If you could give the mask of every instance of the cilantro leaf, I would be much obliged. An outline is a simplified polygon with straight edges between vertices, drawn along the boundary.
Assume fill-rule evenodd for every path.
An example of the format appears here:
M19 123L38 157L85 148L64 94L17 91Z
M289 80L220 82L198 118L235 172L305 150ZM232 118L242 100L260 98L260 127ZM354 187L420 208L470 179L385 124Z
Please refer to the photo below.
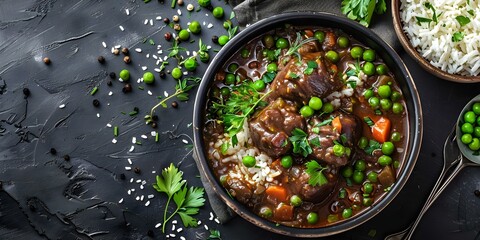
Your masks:
M369 140L369 144L368 145L364 150L367 154L372 155L375 150L381 149L381 144L378 142L374 140Z
M162 192L166 193L168 197L172 197L175 193L179 191L186 182L185 180L182 180L183 174L183 172L180 172L172 163L169 167L164 169L162 172L162 176L157 176L156 178L156 182L153 186L158 192Z
M316 147L320 147L321 145L319 138L320 137L316 137L312 139L308 142L313 146Z
M293 146L293 152L297 154L301 154L304 157L306 157L313 152L313 151L307 139L308 135L302 129L296 128L292 131L292 135L289 139Z
M211 231L210 229L210 236L206 239L208 240L212 240L216 239L220 240L222 239L221 236L220 231L212 229Z
M322 167L317 161L313 160L310 161L305 164L306 168L307 166L306 172L309 176L310 177L308 183L312 186L320 186L325 184L329 182L323 173L323 171L327 169L326 167Z
M462 40L463 40L464 36L464 33L462 32L455 32L452 36L452 42L458 42Z
M467 17L463 16L459 15L461 16L457 16L456 19L458 22L462 27L469 23L470 23L470 19Z

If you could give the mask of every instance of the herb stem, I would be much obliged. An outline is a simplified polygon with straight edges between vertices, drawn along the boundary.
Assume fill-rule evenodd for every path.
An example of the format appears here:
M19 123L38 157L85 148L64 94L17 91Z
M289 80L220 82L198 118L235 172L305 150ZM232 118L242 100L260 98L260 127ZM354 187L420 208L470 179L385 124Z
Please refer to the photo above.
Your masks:
M175 8L175 5L177 0L172 0L171 3L171 8Z
M177 89L175 93L165 98L153 107L152 108L150 114L150 116L153 116L156 108L158 108L160 106L164 105L166 101L182 93L183 93L185 92L181 89Z
M167 220L167 212L169 204L173 195L171 196L169 196L167 202L165 206L164 215L163 219L164 219L162 228L162 232L165 233L165 228L167 221L174 215L171 215ZM175 210L178 211L178 210L179 209Z

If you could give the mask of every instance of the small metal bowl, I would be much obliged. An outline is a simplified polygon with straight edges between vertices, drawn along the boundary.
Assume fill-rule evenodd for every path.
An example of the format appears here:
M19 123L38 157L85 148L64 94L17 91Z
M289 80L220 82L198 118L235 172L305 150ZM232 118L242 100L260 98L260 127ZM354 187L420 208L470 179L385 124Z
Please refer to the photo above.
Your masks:
M204 75L196 96L193 117L193 123L195 151L200 171L205 177L220 198L224 202L240 216L257 226L272 232L293 237L322 237L340 233L358 226L375 216L391 202L402 189L413 169L420 151L423 132L421 106L418 92L410 75L402 60L390 46L386 44L383 40L370 30L351 20L331 14L325 13L303 12L292 12L278 15L260 21L245 29L227 43L213 59ZM221 69L231 56L244 47L248 42L264 33L277 28L282 28L286 24L309 27L323 27L339 29L375 50L395 76L405 98L408 112L409 129L407 137L406 154L397 177L397 181L386 195L367 210L347 220L321 228L296 228L276 224L257 215L244 205L229 196L210 168L210 164L205 151L204 130L206 120L206 111L208 96L214 82L216 72Z
M400 15L400 8L401 0L392 0L391 5L393 20L393 24L395 32L401 44L407 53L423 68L430 73L440 78L451 81L455 82L464 83L475 83L480 82L480 76L467 76L455 74L451 74L438 68L434 66L428 61L424 58L421 55L411 44L410 40L404 32L403 27L402 21Z

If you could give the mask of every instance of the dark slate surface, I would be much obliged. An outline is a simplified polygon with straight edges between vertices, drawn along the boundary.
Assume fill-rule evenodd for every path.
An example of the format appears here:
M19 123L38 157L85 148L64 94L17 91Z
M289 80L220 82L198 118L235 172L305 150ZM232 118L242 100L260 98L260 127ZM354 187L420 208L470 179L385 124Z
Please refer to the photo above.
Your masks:
M201 186L197 169L191 156L191 126L193 101L179 104L179 108L160 109L159 116L160 141L156 144L150 134L151 128L144 124L143 116L157 101L156 96L163 96L165 91L171 94L175 83L169 76L165 81L158 78L155 86L146 86L144 91L138 89L139 84L133 81L133 93L122 94L122 83L115 81L111 87L107 87L108 73L127 67L120 57L110 54L110 48L115 45L129 46L133 62L128 66L135 81L142 74L141 65L152 71L156 61L151 58L157 47L142 42L144 38L151 38L162 47L164 54L170 46L162 37L169 27L154 19L158 16L171 18L177 12L169 7L170 1L162 5L156 1L146 4L138 0L123 1L103 0L78 1L52 0L19 0L14 1L0 1L0 179L2 186L0 193L0 239L148 239L147 232L152 230L156 239L166 238L155 226L161 219L166 199L150 187L159 171L171 162L179 164L190 185ZM424 118L424 136L422 150L413 174L400 194L383 212L359 227L330 239L382 239L387 234L407 226L415 217L440 171L443 143L463 105L480 91L480 84L459 84L440 80L426 73L402 50L398 51L413 75L422 99ZM415 239L474 239L480 231L480 199L474 196L473 191L480 188L480 168L465 169L427 213L416 234ZM238 217L224 225L219 225L209 220L211 208L208 204L201 211L199 219L211 228L220 230L224 239L290 239L266 232ZM210 42L210 36L224 34L220 21L205 15L208 11L193 12L190 19L185 4L182 8L181 24L185 27L191 18L215 25L211 30L204 27L201 37L214 49L219 47ZM205 239L209 233L202 226L174 234L191 239ZM116 144L112 144L113 129L106 127L107 122L119 126L120 135ZM142 170L140 174L125 170L128 158ZM131 111L134 107L141 109L137 117L120 114ZM132 137L143 142L130 152ZM31 96L25 100L22 91L25 86L31 90ZM106 56L106 65L100 65L96 59L98 55ZM148 194L155 194L149 207L144 206ZM99 86L99 92L93 96L88 95L93 86ZM47 55L53 62L47 67L41 60ZM100 100L100 108L95 108L91 102L95 98ZM143 25L146 18L154 20L154 26ZM201 75L206 66L201 64L195 75ZM141 190L137 179L146 181L145 188ZM376 237L368 237L368 231L376 229ZM224 1L212 1L215 6L224 6ZM51 147L57 148L56 156L49 153ZM196 50L196 43L186 45L192 50ZM144 201L137 201L134 197L144 195ZM142 54L132 51L137 47L142 48ZM63 159L65 153L71 157L70 162ZM109 45L106 49L100 44L103 40ZM129 196L126 191L132 188L136 190ZM126 175L126 180L119 179L122 172ZM147 140L140 138L142 134L149 136ZM124 14L127 7L131 16ZM126 29L120 32L119 24ZM146 94L149 89L154 96ZM390 20L388 15L381 19Z

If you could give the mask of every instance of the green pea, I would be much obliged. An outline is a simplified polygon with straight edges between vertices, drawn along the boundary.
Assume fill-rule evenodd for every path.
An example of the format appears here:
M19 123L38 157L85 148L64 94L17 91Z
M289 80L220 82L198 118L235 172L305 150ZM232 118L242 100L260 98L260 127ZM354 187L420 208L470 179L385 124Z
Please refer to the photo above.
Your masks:
M401 94L399 92L395 91L393 91L390 98L391 98L391 100L395 102L396 101L400 100L401 96Z
M367 174L367 179L371 182L376 183L378 180L378 174L376 172L372 171Z
M363 160L358 160L354 163L356 164L354 165L356 170L363 171L365 171L366 167L366 162Z
M398 114L402 113L404 109L402 104L400 103L393 103L392 109L393 113Z
M307 106L303 106L300 110L300 114L305 118L307 118L313 115L314 114L314 110L308 106L306 105Z
M368 100L369 99L372 97L373 97L374 93L372 89L369 89L365 90L363 94L364 98Z
M265 90L266 86L265 82L260 79L254 82L253 83L253 87L255 90L260 92Z
M274 47L275 45L275 41L272 35L268 34L266 35L264 35L263 39L262 37L262 42L265 47L270 49Z
M460 128L462 131L462 133L468 133L472 134L473 132L473 125L470 123L464 123Z
M303 202L301 198L297 195L293 195L292 197L291 195L290 202L292 206L297 207L301 206Z
M267 60L270 62L272 62L276 60L277 58L276 54L275 56L275 51L273 50L267 50Z
M479 150L480 148L480 140L477 138L473 138L471 143L468 146L470 150L475 151Z
M265 218L271 218L273 216L273 212L271 208L267 207L262 207L260 210L260 215Z
M334 155L338 157L342 157L345 153L345 147L339 144L335 144L333 147L333 151Z
M337 63L338 62L340 58L339 59L339 55L336 51L330 50L325 54L325 56L329 61L333 63Z
M224 14L224 9L221 7L215 7L212 12L212 13L214 17L219 19L222 18L223 18Z
M188 58L186 61L185 59L184 66L187 71L195 71L195 70L198 65L198 64L195 58Z
M178 34L179 39L183 41L185 41L189 39L190 35L190 34L186 29L182 29Z
M399 168L400 164L400 161L396 160L393 162L393 166L395 169Z
M320 98L316 97L312 97L311 99L310 97L309 104L308 102L309 107L313 109L314 110L320 110L322 108L323 104L322 100Z
M219 37L218 40L219 45L223 46L230 40L228 36L224 35L223 35Z
M393 104L392 103L390 99L381 99L380 101L380 105L383 110L387 110L391 109Z
M177 68L173 68L171 73L173 78L176 79L180 79L183 75L183 74L180 68L176 67Z
M150 72L145 72L143 75L143 79L144 83L149 84L153 84L155 80L154 74Z
M368 49L363 52L363 60L370 62L374 61L376 57L375 51L371 49Z
M220 89L220 93L221 91L222 96L226 97L230 95L230 89L227 87L223 87Z
M472 111L467 111L464 115L463 117L465 122L473 124L475 123L476 117L475 113Z
M323 112L326 113L330 113L334 111L334 106L329 102L325 103L324 102L322 109Z
M375 74L375 67L373 63L369 62L365 62L363 67L363 71L367 76L371 76Z
M384 166L390 165L392 162L393 161L391 157L386 155L383 155L379 157L377 162L378 162L379 165Z
M401 140L401 134L398 132L393 132L391 135L391 141L397 142Z
M381 149L383 154L387 155L391 155L394 152L395 148L394 144L391 142L384 142L382 145Z
M232 23L233 22L229 19L227 19L223 24L224 29L227 30L233 26Z
M477 102L472 105L472 110L476 115L480 115L480 102Z
M209 0L198 0L198 4L202 7L207 7L211 5L211 1Z
M368 182L364 184L363 187L363 191L365 194L369 194L373 192L373 184L372 184Z
M293 164L293 159L290 155L286 155L281 158L281 163L282 167L286 168L290 168Z
M467 145L471 143L473 139L472 135L468 133L466 133L462 135L461 139L462 143L467 144Z
M228 67L228 71L232 73L233 73L238 69L239 65L236 63L231 63Z
M353 174L353 168L351 166L347 166L343 168L342 168L341 172L342 176L346 178L350 178Z
M250 168L250 167L254 167L256 163L256 161L255 157L251 156L247 156L249 155L243 157L242 162L246 168L247 167Z
M327 217L327 222L329 223L333 223L338 221L338 216L335 214L329 214Z
M318 214L314 212L310 212L307 216L307 222L312 225L317 223L318 221Z
M352 57L352 58L357 59L358 59L362 56L364 51L363 48L359 46L356 46L351 48L350 53Z
M123 80L121 81L127 82L130 78L130 74L128 70L124 69L122 70L121 70L119 74L120 78L121 79Z
M475 128L474 126L474 130L473 135L476 137L480 137L480 126L476 126Z
M362 200L362 204L365 206L371 206L373 204L373 200L372 198L364 197Z
M192 33L197 34L201 32L201 26L199 22L197 21L192 21L188 27L188 28Z
M366 147L367 147L369 141L368 140L366 137L362 136L359 141L358 144L359 148L364 149Z
M337 43L339 47L344 48L348 47L349 43L349 39L348 38L344 36L341 36L337 38Z
M380 100L376 97L370 97L372 98L368 99L368 102L371 107L375 109L377 109L379 106Z
M363 182L364 178L364 173L362 171L356 170L355 170L352 176L352 178L353 182L357 184L361 184Z
M250 54L250 51L248 49L244 48L245 49L242 49L241 53L241 57L244 58L248 58Z
M235 75L231 73L227 73L225 77L225 85L230 85L235 84L236 78L236 76Z
M342 218L347 219L351 217L353 213L353 212L351 208L347 208L343 210L342 213Z
M314 33L314 37L321 43L323 43L325 39L325 32L321 31L317 31Z
M288 48L289 45L288 40L282 37L281 37L277 39L276 44L276 48L280 49L284 49Z
M267 72L277 72L278 68L277 63L273 62L271 64L270 62L267 66Z
M390 97L392 93L391 87L388 85L382 85L378 87L377 91L379 96L382 98L386 99Z
M219 179L222 185L225 185L227 182L227 176L228 175L225 174L221 175Z
M376 66L376 73L379 75L385 75L388 71L388 70L385 64L380 64Z

